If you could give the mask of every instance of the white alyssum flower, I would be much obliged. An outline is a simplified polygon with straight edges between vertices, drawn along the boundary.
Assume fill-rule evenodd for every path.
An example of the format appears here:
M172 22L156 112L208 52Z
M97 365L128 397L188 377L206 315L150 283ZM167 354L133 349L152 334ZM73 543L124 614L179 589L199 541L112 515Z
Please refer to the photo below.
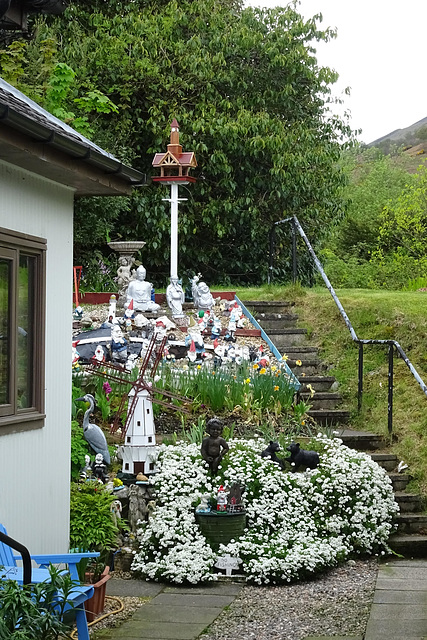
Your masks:
M231 439L229 454L223 459L219 475L212 479L197 445L184 443L160 447L157 463L160 470L153 479L158 505L147 523L143 523L138 533L140 547L134 558L132 570L146 579L167 580L178 583L195 583L217 579L212 569L218 555L229 554L242 559L242 566L249 580L258 584L284 583L308 576L332 566L356 553L380 553L387 548L387 540L393 529L393 518L398 510L388 475L368 455L346 448L338 438L331 439L318 435L311 443L319 452L321 463L317 469L303 473L284 472L275 464L259 455L264 446L262 439ZM235 481L245 488L243 495L247 516L247 526L241 538L221 547L216 554L202 535L195 520L195 508L203 495L208 494L214 499L220 485L231 486Z

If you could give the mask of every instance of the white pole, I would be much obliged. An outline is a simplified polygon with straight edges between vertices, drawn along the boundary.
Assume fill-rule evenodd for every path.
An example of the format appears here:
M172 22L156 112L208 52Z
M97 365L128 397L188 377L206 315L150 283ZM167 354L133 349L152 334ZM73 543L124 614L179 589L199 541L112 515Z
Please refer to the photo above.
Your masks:
M178 278L178 183L171 183L171 196L170 200L171 204L171 249L170 278Z

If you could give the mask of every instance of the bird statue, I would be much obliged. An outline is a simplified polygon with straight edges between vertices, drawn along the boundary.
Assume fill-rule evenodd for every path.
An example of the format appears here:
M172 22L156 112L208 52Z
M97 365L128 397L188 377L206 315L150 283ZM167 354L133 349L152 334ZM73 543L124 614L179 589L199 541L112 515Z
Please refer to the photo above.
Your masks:
M83 422L83 433L84 437L92 449L97 453L102 454L105 464L110 465L110 456L106 439L104 434L101 428L95 424L89 422L90 414L94 411L95 403L94 397L90 394L86 394L82 397L75 400L77 401L89 402L89 407L84 415Z

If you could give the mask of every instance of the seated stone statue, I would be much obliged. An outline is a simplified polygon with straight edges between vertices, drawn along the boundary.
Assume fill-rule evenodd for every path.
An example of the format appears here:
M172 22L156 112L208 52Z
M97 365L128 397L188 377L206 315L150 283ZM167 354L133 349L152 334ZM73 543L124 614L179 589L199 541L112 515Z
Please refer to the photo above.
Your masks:
M130 281L127 290L125 308L126 310L133 299L133 307L135 311L157 311L160 306L151 300L151 294L152 284L146 281L145 282L146 271L145 269L141 264L136 271L136 279Z
M221 437L222 429L222 424L218 418L211 418L206 425L206 430L209 435L209 437L203 439L201 450L201 454L204 460L208 462L211 471L213 475L217 474L219 465L223 457L228 452L229 447L226 441Z
M192 293L193 297L194 305L196 309L211 309L215 306L215 302L208 286L205 282L199 282L200 274L199 274L192 279Z

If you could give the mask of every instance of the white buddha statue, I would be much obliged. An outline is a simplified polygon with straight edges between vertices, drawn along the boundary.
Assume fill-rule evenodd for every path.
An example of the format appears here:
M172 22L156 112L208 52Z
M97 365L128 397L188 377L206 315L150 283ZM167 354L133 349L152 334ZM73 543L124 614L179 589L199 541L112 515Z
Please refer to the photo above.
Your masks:
M194 305L196 309L212 309L215 304L213 297L207 284L203 281L199 282L201 274L197 274L199 275L193 277L192 281L192 292Z
M125 308L126 310L132 299L133 301L133 307L135 311L151 311L156 312L161 306L151 300L151 296L152 284L146 281L145 282L146 270L141 264L136 271L136 279L130 281L127 290Z

